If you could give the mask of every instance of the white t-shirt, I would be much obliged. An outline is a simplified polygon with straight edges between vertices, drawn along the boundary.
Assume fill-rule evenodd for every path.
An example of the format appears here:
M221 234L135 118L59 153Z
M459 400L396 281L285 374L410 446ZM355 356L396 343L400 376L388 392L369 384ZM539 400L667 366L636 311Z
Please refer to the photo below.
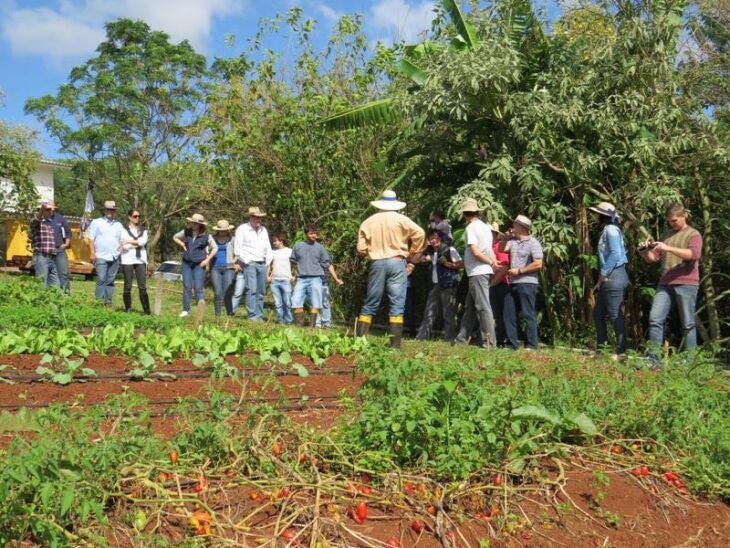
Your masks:
M124 244L121 256L121 264L148 264L146 246L148 239L148 234L147 230L140 231L138 228L130 228L132 235L128 232L125 226L122 236L122 240L127 240L136 239L140 247L140 256L137 258L137 249L130 244Z
M486 275L493 274L493 270L491 266L476 259L470 249L470 244L475 244L479 250L484 254L492 254L492 249L493 241L491 228L480 219L477 219L468 224L465 230L465 250L464 261L466 273L468 277L479 275Z
M292 275L291 264L290 257L291 259L292 249L287 247L283 247L272 251L271 273L272 280L285 280L289 281Z
M437 284L438 282L438 270L437 272L438 253L434 252L432 256L432 283ZM454 247L449 247L450 257L450 262L455 263L461 261L461 257L458 252Z

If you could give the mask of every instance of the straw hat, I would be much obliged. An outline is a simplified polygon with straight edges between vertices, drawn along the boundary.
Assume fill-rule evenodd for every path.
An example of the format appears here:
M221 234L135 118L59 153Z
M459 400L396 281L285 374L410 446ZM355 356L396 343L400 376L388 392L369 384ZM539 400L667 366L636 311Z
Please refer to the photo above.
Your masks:
M248 211L248 215L250 216L259 217L265 217L266 213L262 211L259 207L249 207Z
M608 202L601 202L596 206L592 206L588 208L590 210L607 217L613 218L617 216L616 207L612 204Z
M406 207L406 203L398 200L396 193L392 190L385 190L382 195L381 199L370 202L372 206L380 210L389 211L397 211Z
M532 222L530 219L523 215L518 215L514 220L513 222L518 224L529 230L530 229L531 229Z
M498 223L497 222L493 222L489 224L491 231L497 234L498 235L502 235L502 232L500 231L500 227Z
M477 201L472 198L467 198L463 203L461 209L462 214L466 212L476 213L482 210L479 206Z
M230 231L232 228L230 224L227 220L223 219L219 220L212 230L215 232Z
M117 209L115 201L109 200L108 200L104 202L104 209L107 210L115 210Z
M185 219L189 222L196 223L202 225L207 226L207 222L204 217L203 215L197 213Z
M55 203L51 200L42 200L39 204L38 209L54 209L56 208Z

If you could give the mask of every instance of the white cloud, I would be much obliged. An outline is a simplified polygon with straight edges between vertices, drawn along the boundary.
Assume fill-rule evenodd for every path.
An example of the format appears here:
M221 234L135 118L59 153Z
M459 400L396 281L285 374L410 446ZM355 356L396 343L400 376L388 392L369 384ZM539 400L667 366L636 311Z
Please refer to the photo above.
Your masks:
M188 40L198 49L204 49L207 43L213 18L243 10L246 0L56 0L55 7L44 7L24 9L9 8L5 11L0 32L15 53L41 56L52 62L90 54L104 37L103 25L107 21L120 17L126 17L144 20L152 29L167 31L173 41Z
M434 10L435 4L430 1L419 1L412 3L406 0L380 0L370 8L369 25L383 36L385 41L398 41L403 40L410 43L418 40L420 34L430 29L431 23L435 16Z
M324 18L325 22L331 24L338 20L341 14L324 2L315 2L313 5L316 11L320 13Z

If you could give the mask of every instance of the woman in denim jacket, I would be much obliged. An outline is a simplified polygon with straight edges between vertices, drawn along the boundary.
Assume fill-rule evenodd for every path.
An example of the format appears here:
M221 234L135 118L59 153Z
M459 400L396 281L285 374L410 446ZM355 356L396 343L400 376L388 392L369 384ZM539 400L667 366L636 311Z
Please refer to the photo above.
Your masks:
M599 348L606 345L608 339L607 318L613 323L616 341L615 352L612 356L613 360L625 353L627 345L623 304L627 287L630 283L626 269L628 261L624 240L615 206L607 202L602 202L588 209L599 214L602 231L598 245L599 280L594 289L596 300L594 311L594 319L596 327L597 343Z

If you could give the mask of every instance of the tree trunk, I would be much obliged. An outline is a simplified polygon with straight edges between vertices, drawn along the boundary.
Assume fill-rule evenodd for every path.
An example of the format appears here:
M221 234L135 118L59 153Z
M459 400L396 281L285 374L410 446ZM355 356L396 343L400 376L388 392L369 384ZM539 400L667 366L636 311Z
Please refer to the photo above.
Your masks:
M591 265L586 258L594 252L591 248L591 242L587 209L583 203L583 195L580 196L581 201L578 205L577 228L577 232L579 252L584 258L581 259L581 275L582 293L580 301L579 314L580 320L584 325L592 316L592 310L595 304L594 296L592 291L593 283L593 275Z
M701 203L704 228L703 237L703 243L702 264L704 272L703 287L705 295L705 306L707 313L709 328L709 335L712 340L719 340L721 335L720 322L716 304L716 293L713 280L714 269L713 250L714 243L712 221L712 202L702 177L697 177L696 181Z

